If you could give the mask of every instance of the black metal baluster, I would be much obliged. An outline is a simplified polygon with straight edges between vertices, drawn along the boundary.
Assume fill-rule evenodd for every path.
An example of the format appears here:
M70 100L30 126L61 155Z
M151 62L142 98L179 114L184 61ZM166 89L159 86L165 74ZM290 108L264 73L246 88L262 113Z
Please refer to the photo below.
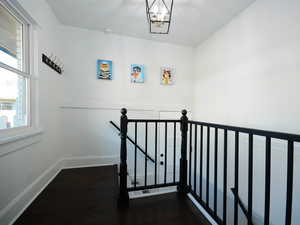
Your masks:
M173 181L175 184L176 180L176 122L174 122L174 145L173 160Z
M134 188L136 188L137 180L136 180L137 164L137 122L135 122L135 145L134 160Z
M164 168L164 182L166 185L167 179L167 122L165 122L165 152L164 165L165 163Z
M223 224L226 225L227 223L227 149L228 151L227 142L227 129L225 129L224 132L224 163L223 180Z
M201 125L200 129L201 133L200 140L200 164L199 169L200 167L200 171L199 174L200 172L199 188L199 196L202 201L202 187L203 171L203 126Z
M270 137L266 137L266 155L265 161L266 159L265 166L265 204L264 221L264 225L269 225L270 223L270 191L271 173L271 139Z
M194 133L195 131L194 136L194 146L195 144L194 149L194 191L196 194L196 182L197 184L196 180L197 180L196 178L197 174L196 170L197 172L197 126L195 123L194 129L195 129Z
M217 191L218 181L217 177L218 173L218 128L215 128L215 150L214 154L215 154L214 162L215 160L214 165L214 215L217 216Z
M192 124L190 124L190 130L189 128L190 132L190 138L189 143L190 147L189 156L189 186L191 189L191 167L192 163L191 165L192 157Z
M234 183L234 187L236 194L235 196L234 194L234 225L238 225L238 204L239 180L239 133L237 130L235 133L235 174Z
M144 181L145 185L146 187L147 185L147 157L148 153L147 152L148 132L148 122L146 122L145 125L145 183Z
M254 135L262 136L266 138L265 161L265 176L264 225L270 225L270 208L272 164L272 148L272 138L277 139L288 140L287 169L286 219L285 225L292 225L294 164L294 142L300 139L300 135L287 134L276 132L251 129L199 122L190 122L190 139L189 170L187 168L187 142L188 120L185 109L182 113L181 126L182 139L180 165L180 180L178 187L179 193L187 193L192 189L191 193L197 195L197 178L199 179L199 196L195 197L199 202L218 223L218 224L227 225L227 203L228 147L228 130L235 132L234 173L234 187L232 191L234 194L234 225L238 225L239 217L239 206L247 217L248 225L253 225L252 221L253 213L253 187L254 149L253 142ZM121 140L120 187L119 198L119 202L124 202L128 201L128 191L132 191L144 189L156 188L157 184L157 162L158 140L158 123L165 123L165 135L164 184L159 184L158 187L164 187L172 185L172 183L167 183L167 176L168 132L168 123L173 123L174 127L173 152L173 184L176 180L176 126L177 120L128 120L126 114L126 109L122 109L120 134ZM248 209L239 196L239 163L239 133L249 133L248 148ZM143 152L145 156L145 187L139 187L137 184L137 151L141 148L137 145L138 139L138 122L145 123L145 151ZM218 210L218 159L219 155L218 144L219 141L218 134L219 129L224 129L224 148L223 193L223 215L222 219L218 217L217 208ZM147 186L148 158L148 123L155 123L155 185L151 185ZM133 140L128 138L127 134L128 122L134 123L134 145L134 187L127 188L127 156L126 137L133 143ZM213 210L210 206L210 183L210 166L210 130L215 128L214 161L214 194ZM206 202L202 202L203 186L203 160L203 150L203 126L207 128L206 190ZM199 167L200 177L197 177L197 166L198 125L201 129L200 144ZM187 174L189 172L189 187L187 184ZM192 165L194 165L194 171L192 171ZM193 126L195 130L193 135ZM194 148L195 153L192 152Z
M158 131L157 122L155 122L155 185L157 185L157 150L158 146L156 145L158 145L157 138Z
M210 168L210 128L208 125L207 130L207 162L206 179L206 204L208 208L209 206L209 184Z
M248 225L252 225L252 221L253 197L253 134L249 134L249 155L248 172L248 214L249 216L248 221Z
M292 223L292 210L293 192L293 183L294 165L294 142L291 140L288 141L287 166L287 184L286 211L286 220L285 224L287 225L291 225Z

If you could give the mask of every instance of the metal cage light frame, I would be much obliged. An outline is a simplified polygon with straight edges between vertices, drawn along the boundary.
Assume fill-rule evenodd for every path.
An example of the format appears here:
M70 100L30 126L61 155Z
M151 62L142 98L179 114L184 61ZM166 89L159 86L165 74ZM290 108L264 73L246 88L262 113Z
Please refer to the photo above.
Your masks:
M174 0L170 0L170 4L166 4L165 0L145 0L146 2L146 12L149 25L149 30L151 34L168 34L170 30L171 20L172 19L173 5ZM159 12L155 13L153 13L153 8L159 4L159 3L163 6L166 11L163 19L159 18L158 19ZM157 29L159 28L166 31L155 31L154 27L155 25ZM164 26L164 28L161 27ZM166 17L167 15L167 19ZM155 18L156 16L156 20Z

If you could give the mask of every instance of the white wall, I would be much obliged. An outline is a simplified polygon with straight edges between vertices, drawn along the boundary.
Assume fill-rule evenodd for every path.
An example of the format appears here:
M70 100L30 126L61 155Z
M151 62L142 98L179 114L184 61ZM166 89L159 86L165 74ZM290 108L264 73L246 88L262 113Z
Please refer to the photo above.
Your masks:
M150 41L94 31L70 27L64 27L64 37L66 41L64 45L64 55L66 67L63 77L65 95L63 106L63 118L62 123L64 138L64 147L67 151L66 156L86 156L119 157L119 142L118 133L108 122L113 119L119 125L120 108L128 107L128 118L157 118L163 116L166 111L174 111L174 118L180 118L183 107L191 111L193 91L192 87L192 62L193 48ZM113 61L113 81L96 79L96 59L107 59ZM146 68L146 82L141 84L130 83L130 64L144 64ZM161 86L160 81L160 66L170 66L175 68L175 83L171 86Z
M35 19L39 26L36 32L38 43L34 43L38 45L38 57L37 61L38 65L39 92L38 101L38 108L40 120L40 126L45 130L43 134L13 143L2 145L0 146L1 150L14 151L9 154L1 155L0 160L0 224L9 224L20 211L36 193L40 190L40 186L47 182L48 177L44 180L38 178L48 170L59 158L61 147L60 139L61 135L60 130L60 111L59 109L62 92L62 77L41 63L41 54L46 51L61 56L61 45L59 31L59 24L48 5L44 0L34 1L26 1L21 0L19 1L28 13Z
M300 29L297 23L300 16L299 12L300 2L296 0L281 1L277 0L259 0L243 13L197 48L197 56L195 61L197 70L197 83L195 89L195 107L199 119L261 128L300 133L300 128L296 122L300 107L297 103L298 97L297 87L300 77L298 76L300 55L299 50L300 46L298 42L300 34Z
M299 74L300 64L300 46L299 42L300 34L299 18L300 2L296 0L258 0L231 22L198 47L195 59L195 71L196 69L194 100L194 116L197 120L286 132L295 133L300 133L300 121L299 88L300 78ZM272 141L272 200L271 215L273 224L284 224L286 160L286 144ZM264 145L263 140L255 155L256 168L255 195L255 203L256 213L262 215L264 207L263 197L264 181L260 175L264 173ZM293 224L299 224L300 218L296 213L300 208L300 197L298 191L299 187L300 158L298 146L296 146L295 170L294 215ZM242 173L241 180L247 171L247 147L241 147ZM246 190L242 192L246 202ZM247 144L247 138L241 144ZM247 186L241 182L245 190Z

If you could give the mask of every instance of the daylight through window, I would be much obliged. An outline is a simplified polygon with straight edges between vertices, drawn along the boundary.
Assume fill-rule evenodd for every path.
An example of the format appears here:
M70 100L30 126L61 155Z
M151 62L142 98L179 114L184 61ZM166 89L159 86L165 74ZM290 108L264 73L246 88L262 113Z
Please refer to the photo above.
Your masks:
M28 69L28 53L26 44L29 40L28 35L28 24L26 24L18 14L16 14L10 9L0 3L0 130L11 128L26 126L29 124L28 101L29 72Z

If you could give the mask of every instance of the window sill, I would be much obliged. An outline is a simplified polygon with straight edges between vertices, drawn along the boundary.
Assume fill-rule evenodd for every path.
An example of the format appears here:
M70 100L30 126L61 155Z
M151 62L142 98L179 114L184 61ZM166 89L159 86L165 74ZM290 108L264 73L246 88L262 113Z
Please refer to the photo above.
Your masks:
M29 128L28 130L23 132L20 134L15 135L7 137L0 138L0 146L15 142L35 136L36 136L43 133L43 129L39 128Z

